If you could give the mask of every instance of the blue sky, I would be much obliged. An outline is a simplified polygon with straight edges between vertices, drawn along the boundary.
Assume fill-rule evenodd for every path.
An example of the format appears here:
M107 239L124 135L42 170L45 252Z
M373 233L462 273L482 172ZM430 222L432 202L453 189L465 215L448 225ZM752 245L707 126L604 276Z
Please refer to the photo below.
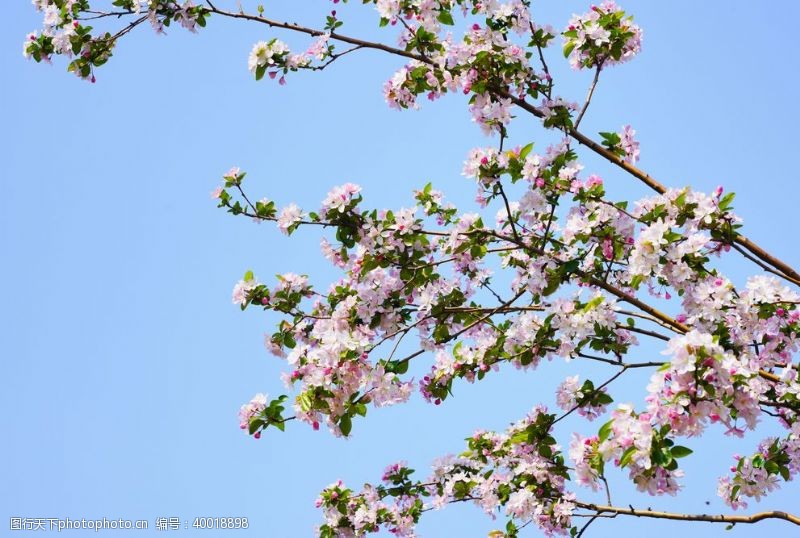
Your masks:
M318 236L303 230L288 240L272 227L226 216L208 197L222 173L235 164L247 170L250 193L315 209L331 186L349 181L362 184L367 205L398 208L412 204L411 191L430 181L466 209L475 188L459 174L469 148L490 143L471 122L462 97L424 104L421 112L394 112L383 103L381 85L401 63L375 51L355 55L319 74L293 74L284 88L267 80L255 83L245 66L252 42L278 35L300 48L309 41L241 22L214 19L196 36L174 27L165 38L143 28L123 40L93 86L69 75L60 60L53 67L26 62L20 53L22 40L41 20L28 1L14 1L0 20L0 156L1 335L0 389L0 526L12 517L135 518L227 516L248 517L254 536L310 536L320 517L312 505L319 489L339 478L354 486L379 478L383 466L403 458L425 474L432 458L458 450L474 428L502 428L541 401L550 402L556 382L580 366L551 363L525 376L507 370L478 385L457 385L454 398L435 408L416 398L408 405L375 411L355 424L353 439L345 441L298 425L254 441L237 429L237 408L257 392L281 393L281 362L263 352L262 337L278 319L231 306L230 289L248 268L267 279L278 272L305 272L322 288L335 277L318 252ZM794 166L800 44L784 22L800 18L798 2L653 2L630 0L622 4L645 30L644 51L635 61L606 72L581 130L590 134L633 124L642 143L642 167L665 184L711 190L720 184L737 193L736 211L745 219L746 234L797 267L800 263L796 233L799 190ZM616 486L617 503L696 512L727 511L715 496L715 478L727 470L733 450L750 451L760 438L752 435L739 444L714 432L689 444L697 453L686 461L687 487L676 499L637 498L623 480ZM419 528L423 536L483 536L496 526L474 507L460 506L429 516ZM677 532L728 537L722 527L621 520L596 523L593 536L669 536ZM330 7L329 1L269 1L276 16L317 25ZM614 193L632 199L648 193L631 180L585 153L586 170L600 172ZM549 0L535 4L535 18L559 28L589 4ZM338 8L351 35L377 35L375 13L356 2ZM587 75L571 73L555 48L550 54L562 95L581 100L589 81ZM535 141L541 150L553 135L523 118L512 127L513 143ZM796 483L752 508L798 510ZM752 528L737 527L735 536L795 531L785 523L767 522ZM622 398L639 402L644 388L633 377L616 388ZM729 273L740 283L752 270L734 262Z

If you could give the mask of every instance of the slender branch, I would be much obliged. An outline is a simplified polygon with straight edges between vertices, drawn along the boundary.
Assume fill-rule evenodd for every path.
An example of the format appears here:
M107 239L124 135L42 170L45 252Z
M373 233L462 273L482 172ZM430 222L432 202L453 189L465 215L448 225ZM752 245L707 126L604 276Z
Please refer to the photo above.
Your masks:
M499 180L498 182L498 190L503 200L508 218L509 222L514 237L517 241L521 240L517 230L511 209L510 204L502 184Z
M576 354L579 357L601 362L626 369L648 368L653 367L660 367L664 365L664 362L653 361L633 363L628 363L617 361L604 357L586 354L580 352Z
M323 31L303 26L298 24L279 21L257 15L253 15L242 12L232 12L220 9L212 5L207 10L212 13L227 17L252 21L264 24L270 27L284 29L301 33L316 37L328 33ZM416 60L430 64L432 62L424 56L376 42L372 42L352 37L334 32L330 32L330 38L339 41L365 48L379 50L392 54Z
M733 244L732 248L738 252L747 259L759 266L759 267L765 271L775 275L789 280L795 284L800 285L800 281L783 274L764 263L756 257L752 255L738 244Z
M593 515L586 524L585 523L576 536L576 538L581 538L590 525L600 517L600 513Z
M654 317L638 312L620 309L616 311L620 314L642 319L650 321L661 326L662 327L674 332L677 332L675 328Z
M574 129L578 129L579 125L583 118L591 102L592 97L598 83L601 70L602 70L603 62L601 61L597 65L592 82L589 89L583 106L574 124Z
M592 391L592 394L597 394L604 388L618 378L628 369L627 365L623 365L622 368L606 381ZM583 406L579 404L577 404L554 420L551 424L551 426L554 425L582 407Z
M305 68L314 71L321 71L342 57L363 48L364 47L360 45L356 45L340 53L335 53L331 54L328 60L324 63L320 65L307 67Z
M668 341L671 339L667 336L657 332L645 329L640 328L635 326L630 326L618 324L618 328L632 332L652 337L664 341Z
M103 18L112 17L120 18L124 16L135 14L135 12L129 10L121 11L114 11L108 12L89 10L82 12L92 15L88 17L79 16L75 20L83 21L94 20Z
M575 503L578 507L594 511L599 514L606 513L621 515L633 515L631 516L684 521L700 521L716 523L735 523L752 524L767 519L779 519L787 521L796 525L800 525L800 517L781 511L766 511L747 516L741 515L685 514L648 510L611 506L598 505L591 503L578 502Z

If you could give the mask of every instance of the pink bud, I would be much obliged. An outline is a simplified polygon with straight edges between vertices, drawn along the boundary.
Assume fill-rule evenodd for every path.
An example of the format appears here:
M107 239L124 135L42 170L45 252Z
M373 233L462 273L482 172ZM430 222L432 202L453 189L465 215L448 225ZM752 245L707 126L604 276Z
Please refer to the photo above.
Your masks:
M608 260L612 260L614 257L613 241L609 238L606 238L602 244L602 252L604 256Z
M260 439L261 435L261 433L262 432L258 431L254 433L253 436L256 439Z

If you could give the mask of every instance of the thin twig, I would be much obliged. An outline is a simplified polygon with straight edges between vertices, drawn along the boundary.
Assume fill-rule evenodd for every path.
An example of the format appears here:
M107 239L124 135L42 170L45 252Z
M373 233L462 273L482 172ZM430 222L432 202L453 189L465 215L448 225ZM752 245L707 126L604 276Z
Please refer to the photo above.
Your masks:
M577 118L574 123L574 129L578 129L579 125L583 118L591 102L592 97L599 80L599 76L602 69L603 62L601 61L597 65L591 85L589 89L583 106Z

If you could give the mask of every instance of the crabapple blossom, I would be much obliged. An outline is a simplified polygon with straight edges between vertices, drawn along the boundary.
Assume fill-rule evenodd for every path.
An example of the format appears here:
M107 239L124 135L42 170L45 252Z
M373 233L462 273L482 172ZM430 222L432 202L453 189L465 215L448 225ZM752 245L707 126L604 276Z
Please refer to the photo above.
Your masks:
M318 71L364 48L397 56L403 65L382 86L389 109L418 109L421 95L433 102L448 94L461 94L474 124L494 141L468 151L460 173L476 188L476 207L458 208L430 183L413 191L412 199L387 208L368 207L361 186L348 182L330 189L316 212L245 193L246 173L234 166L211 197L230 214L273 223L287 236L303 225L320 232L320 252L337 276L327 285L317 286L312 276L285 271L264 284L249 270L234 287L231 301L242 309L258 308L279 320L263 340L266 350L286 364L281 379L293 397L258 394L239 410L239 426L255 437L272 427L283 431L292 418L318 431L323 423L334 436L350 437L371 409L402 404L417 396L438 406L503 369L547 379L544 363L561 360L568 374L555 391L559 414L540 406L502 432L479 430L467 439L467 451L435 460L429 478L419 479L405 462L388 466L379 482L354 491L339 480L323 490L316 502L324 520L316 531L325 538L362 536L383 531L411 538L423 513L467 500L492 517L506 517L506 528L491 535L513 537L530 524L546 535L577 535L598 515L664 517L660 512L588 503L572 487L609 488L606 476L618 472L649 496L674 495L683 488L680 461L693 453L687 445L706 435L744 436L768 424L781 432L762 441L750 456L737 456L728 476L720 477L716 491L732 509L741 508L784 485L800 472L800 387L797 358L800 330L800 273L741 234L743 222L733 211L734 193L665 187L637 167L640 144L629 124L619 132L600 132L598 141L579 131L601 71L632 60L641 50L642 31L618 5L607 0L572 18L563 32L563 52L572 68L594 70L595 78L584 105L553 93L556 82L547 61L556 31L537 20L528 0L368 0L393 38L376 42L348 34L335 11L317 28L276 20L262 7L252 14L184 0L118 0L116 12L92 11L87 0L33 0L43 17L42 28L26 36L22 54L40 63L66 56L70 72L94 81L94 70L109 60L117 40L147 21L159 34L175 23L194 33L212 19L246 21L313 39L302 54L292 53L285 42L269 35L251 47L247 67L258 81L266 74L283 84L289 71ZM634 370L648 372L646 390L633 402L615 402L619 380ZM654 191L638 200L618 199L605 189L626 173ZM524 120L535 120L558 136L550 145L514 144L529 129ZM747 280L722 271L739 254L756 269ZM579 152L593 151L617 167L600 177ZM672 519L737 522L729 516L673 515ZM646 357L645 338L657 342L664 353ZM778 518L796 523L796 517L775 511L752 519ZM608 373L586 375L589 362ZM111 28L105 33L86 25L88 21ZM568 441L569 467L559 441ZM110 23L118 19L130 21L120 29ZM566 431L577 420L582 431Z
M298 205L292 203L282 210L277 220L278 227L282 233L289 235L291 230L296 227L302 218L302 211L296 206Z
M639 149L639 142L633 138L637 132L629 125L625 125L619 136L620 138L620 146L624 153L626 161L634 165L639 159L640 150Z
M564 38L564 55L568 57L571 66L575 69L598 67L630 61L641 49L642 31L612 0L605 0L601 4L593 6L588 12L582 15L574 15L563 34Z
M274 66L279 67L284 62L290 51L288 46L283 42L277 39L273 39L268 42L264 41L260 41L255 44L252 49L248 59L248 69L258 77L259 69L262 74L266 69Z
M239 412L240 428L246 430L248 429L252 418L263 411L266 407L267 403L267 395L259 393L252 398L250 402L242 406Z

